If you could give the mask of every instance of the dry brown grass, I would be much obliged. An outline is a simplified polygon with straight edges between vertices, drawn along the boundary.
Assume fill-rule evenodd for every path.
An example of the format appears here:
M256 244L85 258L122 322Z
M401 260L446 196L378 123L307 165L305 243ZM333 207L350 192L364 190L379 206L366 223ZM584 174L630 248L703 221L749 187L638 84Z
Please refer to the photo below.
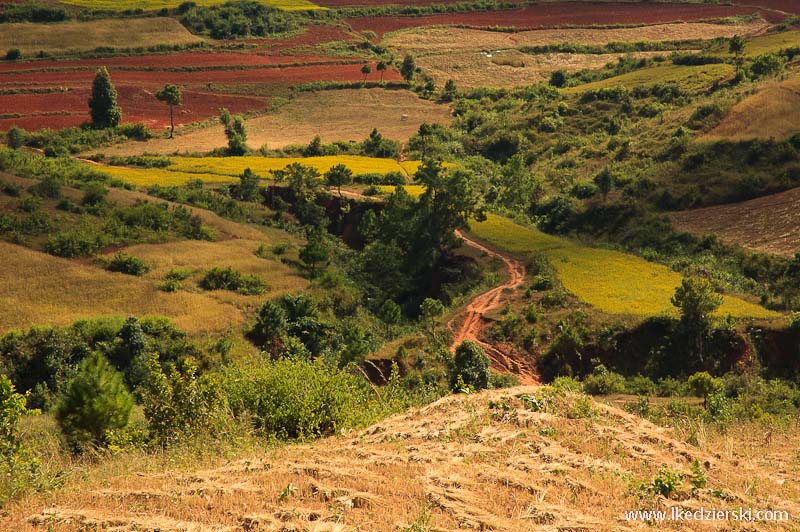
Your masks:
M682 507L773 508L789 511L794 519L788 523L748 523L748 530L790 530L797 526L799 488L796 479L798 460L791 431L777 432L767 442L759 429L733 430L726 435L699 432L700 447L690 446L669 429L659 427L616 408L591 401L589 418L572 415L580 400L575 397L559 400L549 413L529 410L520 396L538 393L534 387L485 392L474 396L450 396L424 408L391 417L363 431L303 445L286 446L194 468L168 466L157 472L138 456L113 458L51 495L35 496L9 508L4 529L26 532L47 530L72 531L91 529L185 531L307 530L312 531L396 531L417 523L415 530L448 530L465 529L506 531L559 530L616 531L652 529L645 523L628 522L621 516L624 509ZM694 459L705 467L709 488L692 492L687 480L671 500L644 494L633 486L651 481L662 465L687 474ZM659 530L724 530L732 523L674 522L659 524ZM726 501L713 496L711 490L721 490L730 497Z
M433 76L439 87L451 78L459 88L492 87L511 87L538 83L546 80L551 72L559 69L569 71L601 68L624 54L571 54L559 53L530 55L514 50L507 50L493 53L471 52L423 56L417 59L417 63L428 73ZM655 53L637 53L632 55L636 57L648 57Z
M168 294L158 291L156 284L151 281L121 274L109 273L95 266L59 258L0 241L0 256L4 257L2 274L0 274L0 333L13 329L28 328L36 324L65 325L82 318L112 315L162 315L173 319L177 326L189 332L221 330L242 323L245 317L234 306L222 303L207 295L182 292Z
M670 215L676 227L680 230L702 235L707 234L714 234L726 243L739 245L748 249L788 257L792 257L800 247L800 220L797 215L800 208L800 189L796 188L791 190L740 203L729 204L674 213Z
M398 90L368 89L354 90L349 89L303 93L274 113L247 121L248 144L256 148L266 144L272 150L295 144L307 144L318 134L325 143L340 140L362 140L367 137L373 128L377 128L385 137L405 141L417 130L422 122L448 123L450 119L449 107L421 99L412 93ZM224 132L220 126L214 126L177 136L174 140L164 139L155 139L148 142L133 142L102 150L108 154L165 153L180 153L207 152L225 144Z
M756 32L766 27L763 21L732 25L697 23L663 24L631 28L607 29L590 29L592 28L534 30L515 33L509 33L457 28L421 28L393 33L385 38L392 48L418 56L434 54L473 51L494 50L561 43L568 43L592 45L601 45L612 42L661 41L673 41L697 39L709 39L717 37L730 37L737 34L744 35Z
M101 46L128 48L161 44L185 44L203 41L198 37L193 35L176 20L169 18L145 18L141 19L112 19L82 22L66 22L55 24L16 23L3 25L3 31L0 31L0 51L18 47L26 55L32 55L40 51L60 54L77 51L88 50Z
M800 131L800 76L795 75L792 79L771 82L761 87L759 91L733 106L719 124L707 134L700 138L701 141L714 141L719 140L740 141L758 138L785 138Z

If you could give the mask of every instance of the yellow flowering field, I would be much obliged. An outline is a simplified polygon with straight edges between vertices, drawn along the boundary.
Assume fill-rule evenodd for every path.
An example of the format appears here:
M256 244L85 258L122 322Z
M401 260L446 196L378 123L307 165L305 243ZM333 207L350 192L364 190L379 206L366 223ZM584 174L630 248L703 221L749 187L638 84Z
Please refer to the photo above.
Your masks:
M334 156L285 158L251 156L233 157L172 157L173 164L166 170L193 173L200 173L224 175L238 177L247 168L267 178L269 171L282 169L293 163L298 163L316 168L321 174L338 164L344 164L355 174L400 172L407 175L407 168L415 168L412 161L408 161L401 164L392 159L347 155Z
M102 168L103 172L131 184L144 187L157 184L164 186L178 186L186 184L190 180L200 180L207 183L217 183L238 182L238 178L225 175L204 173L191 173L172 171L168 169L154 168L139 168L127 167L107 166Z
M590 247L519 225L509 219L495 215L488 215L487 221L471 223L471 231L475 236L511 252L524 253L536 251L544 253L550 261L564 287L583 301L605 312L616 314L628 314L644 316L676 312L669 300L682 280L682 275L662 265L649 262L639 257L616 251ZM743 318L773 318L781 315L734 296L726 296L717 314Z

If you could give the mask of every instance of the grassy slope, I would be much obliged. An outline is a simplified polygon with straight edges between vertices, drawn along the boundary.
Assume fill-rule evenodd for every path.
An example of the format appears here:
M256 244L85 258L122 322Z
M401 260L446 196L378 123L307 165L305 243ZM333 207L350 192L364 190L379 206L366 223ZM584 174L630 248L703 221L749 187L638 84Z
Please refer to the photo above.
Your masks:
M588 90L618 87L632 88L638 86L645 86L659 83L678 82L686 91L694 92L711 86L713 82L734 75L734 66L726 64L717 64L694 66L687 66L667 64L646 68L603 80L573 87L564 90L566 94L580 93Z
M407 91L375 89L346 89L340 90L301 93L274 112L267 115L247 120L248 142L251 146L258 147L265 145L271 149L279 149L290 145L307 144L318 134L325 143L341 140L363 140L376 126L385 137L405 142L417 131L422 122L448 123L450 119L449 107L424 100ZM183 134L173 140L158 138L145 142L131 142L103 149L107 155L127 155L141 153L207 152L226 144L222 126L216 125Z
M131 47L151 46L161 44L189 44L204 40L193 35L176 20L169 18L145 18L143 19L111 19L82 22L73 21L54 24L43 24L25 23L3 24L0 34L0 51L19 47L25 55L32 55L40 51L55 53L65 53L70 51L91 50L101 46L126 48Z
M761 426L735 427L724 436L704 428L695 447L685 442L691 428L663 429L614 407L576 397L554 398L540 413L527 409L521 397L539 393L538 388L528 387L447 397L431 405L393 416L365 430L306 444L241 452L234 458L177 466L165 458L123 454L106 460L85 474L68 477L66 488L44 496L36 496L12 506L4 522L9 529L22 532L113 528L129 530L197 531L254 530L374 531L483 529L500 531L559 530L624 531L653 529L646 524L624 521L622 511L679 505L689 508L775 508L800 516L798 483L793 482L799 464L791 430L778 430L765 442ZM650 482L664 466L686 475L672 500L656 497L637 487ZM690 482L692 460L704 467L707 487L692 491ZM793 530L797 517L790 523L748 523L749 530ZM670 530L712 530L692 522L670 524Z
M670 300L681 280L681 275L664 266L652 263L635 256L616 251L589 247L518 225L511 220L490 214L486 222L472 223L471 232L480 238L513 253L542 252L549 259L565 288L587 303L603 311L614 314L629 314L645 316L675 312ZM759 306L731 296L726 296L718 314L739 317L770 318L780 316Z
M792 77L784 81L771 81L766 83L754 94L745 98L731 108L719 124L698 140L702 141L711 141L722 140L739 141L760 138L771 138L782 139L800 131L800 75L794 73Z

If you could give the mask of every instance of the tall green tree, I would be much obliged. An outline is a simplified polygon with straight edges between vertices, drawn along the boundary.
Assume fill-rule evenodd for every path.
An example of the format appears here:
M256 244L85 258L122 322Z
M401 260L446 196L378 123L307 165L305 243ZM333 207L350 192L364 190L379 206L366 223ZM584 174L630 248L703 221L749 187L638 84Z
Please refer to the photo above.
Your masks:
M488 387L490 376L490 360L480 345L468 340L464 340L456 349L451 376L451 387L455 392L463 384L477 391Z
M676 290L670 302L680 310L679 327L686 341L688 350L702 362L704 361L704 344L712 325L712 313L719 308L723 300L722 296L716 292L710 282L704 278L683 278L681 285Z
M376 68L377 71L380 72L380 81L382 82L383 80L384 74L387 69L388 71L388 63L382 60L377 63Z
M353 172L348 167L343 164L339 164L330 168L324 175L326 183L329 187L336 187L340 200L342 197L341 187L353 183Z
M164 88L157 91L155 96L160 101L168 104L170 113L170 125L171 123L169 139L174 138L174 106L182 106L182 92L180 87L172 84L167 84Z
M121 120L122 115L122 111L117 102L117 92L111 81L110 75L106 67L101 67L97 72L92 87L92 94L88 102L90 110L91 120L93 126L99 128L109 128L118 126Z
M409 54L410 55L406 55L401 65L400 72L404 79L409 82L413 80L416 69L416 64L415 60L413 56Z
M363 82L366 82L367 77L372 71L371 67L367 64L364 64L361 69L361 73L364 75Z
M220 117L220 121L224 127L224 131L228 142L228 155L239 156L247 154L250 151L246 143L247 139L247 135L244 118L240 115L232 115L227 109L223 109Z
M602 171L596 175L594 180L603 197L604 202L615 184L615 177L612 171L609 167L604 167Z
M307 244L300 250L299 257L309 267L312 278L316 276L320 266L324 267L330 259L331 255L331 250L326 240L322 229L315 229L309 232Z
M237 192L238 199L245 201L256 201L258 198L260 177L249 168L246 168L240 176L240 181Z
M74 450L79 451L93 445L105 445L108 431L125 427L128 423L130 413L133 406L133 399L123 380L122 374L112 367L102 354L96 352L87 356L81 363L74 378L69 381L63 397L56 410L56 419L68 443Z

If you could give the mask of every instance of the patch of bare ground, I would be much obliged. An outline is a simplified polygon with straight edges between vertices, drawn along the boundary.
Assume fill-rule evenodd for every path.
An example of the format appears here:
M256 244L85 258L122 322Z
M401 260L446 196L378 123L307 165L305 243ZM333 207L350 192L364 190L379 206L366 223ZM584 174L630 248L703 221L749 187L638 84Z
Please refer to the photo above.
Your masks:
M727 140L732 141L741 141L759 138L786 138L800 131L800 75L783 81L769 82L754 94L745 98L731 108L719 124L698 140L705 141Z
M800 516L800 488L794 475L799 463L789 432L765 440L759 435L752 437L732 432L712 442L701 434L699 447L687 444L670 429L659 427L614 407L572 396L553 396L542 411L534 411L528 398L541 392L539 387L521 387L469 395L450 396L426 407L396 415L362 431L321 440L311 444L286 446L194 471L132 472L100 479L77 481L52 494L36 496L11 506L1 522L5 529L22 532L97 530L183 532L282 530L337 531L396 531L417 524L416 530L576 531L650 530L648 523L624 520L623 510L666 508L673 505L689 508L775 508ZM690 477L694 460L704 469L709 486L694 491L686 479L669 499L648 494L636 486L651 481L663 465ZM687 521L658 524L670 530L724 530L729 523L704 523ZM788 522L748 522L748 530L796 530L797 517Z
M680 230L701 235L714 234L724 242L739 245L747 249L791 258L800 248L800 187L787 191L743 202L684 211L670 214L674 225Z
M660 52L644 52L632 54L579 54L553 53L530 55L512 49L498 52L470 52L424 56L417 59L417 64L433 77L439 87L451 78L459 88L495 87L511 87L534 84L547 80L551 72L557 70L574 71L600 68L616 60L624 55L631 55L635 57L649 57Z
M588 28L535 30L516 32L501 32L462 28L440 27L419 28L397 32L386 36L386 42L391 47L417 56L468 51L498 50L528 46L537 46L550 44L569 43L587 45L604 45L611 42L674 41L728 37L755 33L768 27L762 20L741 24L683 23L663 24L629 28L601 29Z
M421 99L411 92L399 90L369 89L347 89L302 93L273 113L247 120L248 143L255 148L265 145L271 149L279 149L290 145L307 144L318 134L325 143L340 140L364 140L375 127L386 137L405 142L416 132L422 122L448 123L450 119L450 110L448 106ZM160 138L145 142L133 142L102 149L107 155L127 155L141 153L159 153L164 154L206 152L225 145L224 131L220 125L184 133L172 140Z

